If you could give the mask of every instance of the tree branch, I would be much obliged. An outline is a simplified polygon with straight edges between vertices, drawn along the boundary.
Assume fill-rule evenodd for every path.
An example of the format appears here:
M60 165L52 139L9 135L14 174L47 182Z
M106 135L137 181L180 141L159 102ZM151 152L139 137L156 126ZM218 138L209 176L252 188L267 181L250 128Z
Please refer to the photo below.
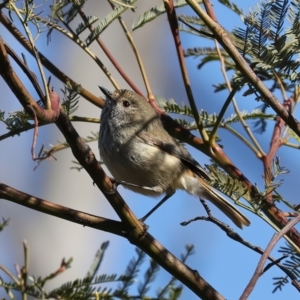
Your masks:
M116 221L100 217L76 210L41 199L25 193L21 191L15 189L3 183L0 183L0 198L5 199L18 204L29 208L38 211L66 220L88 227L112 233L124 237L126 234L124 227L121 222Z
M279 240L289 231L300 221L300 213L296 218L291 221L279 232L275 233L271 240L270 241L259 262L253 276L242 294L240 298L240 300L245 300L248 298L259 278L263 273L263 267L271 252Z
M205 299L220 300L225 300L222 296L200 276L198 272L189 268L178 259L165 248L147 232L144 226L135 216L120 195L114 188L113 184L102 169L101 165L96 159L94 154L90 148L78 134L66 115L61 109L59 112L59 105L55 106L51 105L55 113L60 112L55 122L57 126L64 136L70 146L74 156L91 177L93 181L103 193L122 221L123 229L126 234L126 238L145 252L171 274L193 291L198 296ZM44 115L42 112L43 108L38 106L29 94L13 70L8 60L2 40L0 40L0 73L11 88L13 92L26 110L27 105L31 105L37 116L43 120ZM36 200L27 195L24 200L30 203L30 200ZM55 92L52 93L53 98L59 98ZM7 196L3 192L3 197ZM90 218L95 216L88 215Z
M194 0L187 0L187 2L192 8L195 12L204 22L211 31L215 36L215 37L222 46L234 61L237 67L261 95L266 103L271 106L274 111L278 114L293 131L300 137L300 124L293 116L290 112L286 110L274 94L273 95L251 68L245 60L240 54L232 42L227 32L204 11L198 3Z
M65 74L59 69L51 62L40 52L37 52L40 58L43 65L55 76L60 80L65 83L70 83L73 88L78 88L79 94L90 102L98 107L102 108L104 104L104 100L97 97L84 88L69 77ZM1 10L0 13L0 21L6 28L18 41L32 56L34 56L34 52L30 44L23 35L5 15Z

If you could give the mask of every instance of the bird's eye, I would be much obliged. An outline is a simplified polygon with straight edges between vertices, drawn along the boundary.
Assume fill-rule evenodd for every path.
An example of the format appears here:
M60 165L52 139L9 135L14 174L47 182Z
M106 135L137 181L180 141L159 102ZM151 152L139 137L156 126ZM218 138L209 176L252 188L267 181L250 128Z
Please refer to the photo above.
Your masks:
M127 108L128 107L130 106L130 102L126 100L124 100L123 103L123 107Z

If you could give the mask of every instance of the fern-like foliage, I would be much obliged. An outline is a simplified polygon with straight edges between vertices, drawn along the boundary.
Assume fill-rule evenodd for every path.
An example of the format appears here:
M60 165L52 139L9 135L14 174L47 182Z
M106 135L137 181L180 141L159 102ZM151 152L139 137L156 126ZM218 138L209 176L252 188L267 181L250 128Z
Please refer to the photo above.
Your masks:
M62 107L65 113L69 116L75 112L78 108L79 98L78 94L79 94L78 88L76 89L74 89L70 86L65 84L64 89L61 89L63 96Z
M257 5L253 11L248 14L244 19L246 29L239 28L234 31L235 36L240 39L244 46L240 50L243 55L251 59L256 72L260 75L260 71L267 71L269 79L274 79L273 75L275 71L282 80L287 79L294 81L299 80L299 69L300 63L298 58L299 50L300 26L299 18L300 14L300 6L298 1L293 1L284 0L280 1L262 1L260 5ZM288 21L292 26L289 28L285 27Z
M22 130L22 131L27 130L32 128L32 123L28 121L32 120L31 116L24 111L25 110L21 110L19 111L9 113L9 115L6 119L5 115L5 111L0 111L0 121L3 122L8 130L12 135L17 134ZM5 137L4 135L2 139L6 138Z
M230 2L229 0L218 0L220 3L229 8L234 12L238 14L239 15L243 15L243 11L239 8L238 7L235 3Z
M193 112L190 107L184 104L180 106L176 103L174 99L167 100L159 96L155 96L156 101L163 110L168 113L178 114L193 118L194 118ZM241 111L240 114L244 120L260 120L258 121L267 120L274 120L276 116L272 114L268 114L260 109L256 109L251 112L245 111ZM199 113L200 120L202 121L202 125L207 128L214 126L218 118L217 114L209 114L206 110L201 110ZM220 127L224 127L231 124L240 122L240 118L237 114L233 114L221 121ZM177 119L175 120L185 127L191 130L196 130L197 128L195 122L189 122L185 119Z
M212 55L214 56L218 56L217 50L216 48L206 47L199 47L195 48L189 48L185 50L184 49L184 53L185 57L194 56L194 57L203 56L208 56ZM222 50L221 51L222 55L228 57L228 55L226 51Z
M205 165L209 172L211 179L212 180L208 183L212 186L223 193L231 198L235 201L238 201L242 196L246 199L251 202L253 199L251 199L250 192L248 188L245 183L241 182L236 179L234 179L227 174L223 171L219 169L218 169L216 165Z
M186 22L187 23L199 26L205 26L205 22L204 24L203 20L196 16L193 16L185 15L182 14L177 17L179 18Z
M277 176L282 175L289 173L289 170L286 168L280 165L280 158L277 156L273 161L270 172L271 172L271 180L274 180Z
M58 142L57 144L53 146L49 149L46 149L43 144L40 150L38 155L39 159L37 162L37 167L36 165L35 170L41 163L43 161L49 158L50 157L54 157L54 154L59 151L64 150L70 147L68 143L66 142ZM85 138L82 138L86 144L91 142L98 141L99 137L99 133L97 132L91 132L91 135L90 135ZM82 167L77 161L72 161L76 166L71 167L71 169L75 169L79 171L83 168Z
M129 287L133 284L133 278L135 278L139 272L139 269L142 263L144 262L146 255L143 251L137 248L135 249L137 256L137 258L135 258L135 257L131 259L126 269L125 274L125 275L128 279L128 280L124 282L121 286L120 285L117 291L116 290L116 295L127 295Z
M146 271L144 275L144 281L138 284L138 292L141 298L144 295L149 291L150 287L150 283L154 281L160 268L157 262L153 260L151 260L150 263L150 265Z
M19 110L21 111L18 111L10 113L8 118L2 121L7 125L7 129L11 131L17 131L17 130L30 124L28 121L31 119L33 119L23 110Z
M111 12L102 20L100 22L94 29L92 33L86 38L86 44L89 45L96 39L97 39L102 32L116 19L129 8L121 5L115 7L112 12ZM133 1L128 1L131 6L133 4L137 1L135 0L131 0Z
M86 277L91 279L89 280L92 281L99 269L104 258L104 255L109 245L109 241L105 241L107 242L102 243L99 250L97 251L93 261L87 273Z
M2 222L0 224L0 232L4 230L5 227L9 225L9 219L6 219L2 218Z
M118 3L121 5L116 5L112 11L102 20L101 20L99 24L95 26L93 30L88 36L85 41L88 47L94 40L98 38L101 33L115 20L137 1L135 0L119 0L114 3ZM85 4L86 0L80 0L71 2L67 0L58 0L52 7L52 11L53 19L57 19L55 18L59 16L59 20L63 20L67 25L79 14L82 7ZM78 35L85 31L88 27L95 24L98 20L97 16L88 16L86 21L78 24L75 30L76 34Z
M246 120L255 120L259 119L268 120L273 120L277 117L276 116L272 114L268 114L263 112L259 109L256 109L251 112L245 111L241 111L240 113L243 119ZM230 124L239 122L240 120L239 116L236 114L232 114L231 116L223 120L222 123L228 125Z
M34 299L45 299L46 294L40 288L33 285L32 286L28 286L26 289L26 294L30 296ZM24 290L24 288L14 282L8 282L4 281L0 276L0 287L3 287L5 290L10 291L11 294L12 295L11 291L23 292ZM9 298L11 299L16 299L14 296L12 297Z
M89 16L88 15L87 20L84 24L83 22L79 23L76 29L75 30L76 34L78 35L80 34L90 26L91 26L96 22L98 21L98 18L94 16Z
M217 48L203 47L199 47L195 48L189 48L185 50L184 51L184 56L187 57L191 57L189 56L196 57L201 57L201 62L197 65L198 69L200 69L208 63L220 60L219 55L216 49ZM234 63L229 56L226 51L222 50L221 51L224 61L225 67L227 71L231 70L235 70L236 68ZM226 85L225 88L226 90Z
M280 83L286 91L292 92L295 86L295 81L299 81L299 71L300 61L299 57L300 23L300 5L298 1L283 0L277 1L262 0L248 15L244 15L243 11L236 5L229 0L218 0L224 5L241 17L246 27L235 29L232 34L228 32L231 39L235 45L240 51L259 78L267 84L272 92L281 88L277 81L280 77ZM185 50L185 56L188 57L192 56L201 58L198 68L202 68L207 63L220 60L219 56L215 49L195 47ZM241 87L248 83L246 78L237 70L234 63L226 53L222 52L223 57L226 70L233 70L235 74L230 82ZM182 16L185 22L195 25L202 29L205 29L197 18ZM253 87L249 85L249 88L244 95L255 94L257 100L262 100ZM227 84L223 82L219 84L215 84L215 92L227 89ZM182 25L181 30L195 34L195 31L186 28ZM262 125L263 121L258 124ZM276 74L277 78L273 75Z
M107 283L116 283L122 281L124 278L124 276L117 276L116 274L108 275L104 274L93 278L95 279L91 282L89 277L82 279L78 279L72 282L68 282L64 284L60 287L56 289L51 291L48 295L48 297L60 297L64 299L89 299L93 293L97 292L100 296L105 295L112 292L112 289L108 289L107 287L95 287L95 285Z
M76 17L80 10L86 2L86 0L79 0L72 2L71 2L67 0L57 0L51 8L52 8L52 16L54 17L58 15L68 24Z
M133 31L143 26L147 23L153 20L159 16L165 13L165 8L163 3L161 4L160 4L143 13L139 18L137 22L132 25L132 29ZM187 4L185 0L174 0L174 7L181 7L187 5ZM197 2L202 2L201 0L197 0Z
M149 265L144 274L144 280L137 285L137 294L133 295L132 288L129 293L129 288L138 281L137 278L141 276L140 269L145 260L146 256L144 252L136 248L136 256L130 260L124 275L108 274L96 275L109 244L108 242L103 242L96 254L87 276L85 278L67 282L63 284L59 287L47 292L44 287L46 282L56 277L61 272L55 272L43 278L28 275L28 279L27 286L25 287L14 282L6 282L0 276L0 287L5 288L8 294L13 295L11 291L21 292L35 299L61 299L70 300L115 299L147 299L151 300L160 299L164 300L179 299L182 292L182 285L176 285L177 279L173 277L165 287L157 289L157 297L151 297L147 294L159 271L159 266L155 261L151 260ZM181 254L181 259L184 263L193 252L194 245L186 245L186 249L185 253ZM68 267L71 259L63 265ZM16 299L12 296L11 299Z
M283 262L283 264L290 273L289 276L281 276L275 277L273 278L274 282L273 283L274 287L273 292L274 293L279 290L281 291L284 286L289 282L289 277L294 279L295 280L299 281L300 279L300 256L298 252L296 251L294 247L287 243L286 242L286 246L281 246L279 252L281 253L285 256L287 257Z
M276 157L273 161L269 170L267 170L268 174L268 176L267 181L265 177L265 188L267 193L273 192L274 191L282 184L283 180L276 180L276 179L279 175L283 175L289 173L289 170L284 167L281 166L279 157ZM282 199L277 197L277 201Z
M174 297L179 297L181 294L183 287L182 285L175 287L175 282L178 280L174 277L172 277L170 281L162 288L160 288L156 291L157 299L161 299L165 298L166 293L169 291L169 294L168 299L174 299ZM187 244L185 247L185 253L181 254L180 257L181 260L184 264L190 256L194 254L194 246L192 245Z

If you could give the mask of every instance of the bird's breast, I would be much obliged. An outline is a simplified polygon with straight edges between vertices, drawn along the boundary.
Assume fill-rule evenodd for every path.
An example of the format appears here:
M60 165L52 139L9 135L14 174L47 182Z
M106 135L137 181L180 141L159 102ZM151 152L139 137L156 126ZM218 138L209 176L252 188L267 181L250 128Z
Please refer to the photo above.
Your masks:
M154 146L132 140L132 141L125 143L115 142L108 145L104 145L100 146L100 154L105 164L113 176L114 178L143 187L155 187L160 186L162 191L166 192L173 189L172 187L177 179L180 175L183 167L180 159ZM136 192L150 196L157 196L161 194L161 192L155 192L136 187L124 186Z

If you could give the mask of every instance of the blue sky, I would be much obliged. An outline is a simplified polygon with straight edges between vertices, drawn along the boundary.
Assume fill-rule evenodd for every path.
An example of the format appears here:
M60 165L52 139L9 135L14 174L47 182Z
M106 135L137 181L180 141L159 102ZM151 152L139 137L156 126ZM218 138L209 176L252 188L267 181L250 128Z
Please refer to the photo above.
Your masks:
M98 248L103 241L110 240L110 245L99 273L122 273L131 257L135 254L134 247L127 240L51 217L2 200L0 217L11 218L11 224L0 236L0 263L12 270L15 263L22 265L23 258L22 247L22 240L26 239L30 248L30 274L44 276L58 268L62 257L74 257L73 267L48 285L49 289L69 280L84 276ZM213 224L204 222L195 222L184 228L179 223L205 213L198 199L179 191L152 216L146 222L152 235L177 257L183 252L186 244L195 244L195 254L189 258L187 264L197 271L227 299L238 299L253 274L261 256L231 240ZM45 161L37 170L33 171L34 164L31 160L30 152L32 131L2 142L0 156L6 158L2 165L0 173L3 182L33 195L77 209L109 218L117 217L99 191L93 186L91 181L84 171L78 172L70 169L73 157L68 150L56 154L58 161ZM171 37L165 15L132 34L145 62L145 67L155 94L167 98L174 98L179 104L187 102ZM113 88L101 72L87 56L59 34L54 33L50 45L46 46L44 34L38 41L38 48L49 57L69 75L97 95L101 94L97 85ZM222 104L227 96L227 92L215 93L212 85L223 81L219 63L210 63L199 71L197 67L199 59L187 58L187 64L190 78L198 109L204 109L211 113L218 113ZM225 152L250 180L263 189L262 164L248 148L226 131L218 131ZM117 24L114 24L111 29L104 32L102 38L138 86L144 90L134 57ZM276 266L260 278L249 299L294 299L299 293L289 284L283 290L272 295L273 285L272 277L284 275ZM292 203L297 203L298 187L295 174L299 168L296 149L282 148L279 152L281 163L291 171L289 175L282 177L285 181L279 192ZM274 230L257 216L243 210L252 223L250 227L243 230L235 229L247 241L264 249L274 234ZM120 187L119 191L136 215L141 217L155 204L156 200L137 195ZM241 19L215 1L214 6L219 23L227 29L242 25ZM48 148L63 138L53 124L39 129L38 148L44 142ZM212 42L184 33L181 35L184 48L203 46L215 46ZM6 96L4 106L5 111L13 111L21 108L16 99L7 101L13 98L5 84L1 80L0 88ZM107 5L102 9L103 2L94 3L90 2L85 7L87 14L95 14L102 18L110 11ZM85 101L80 99L81 106L76 115L84 116L99 117L100 111ZM237 93L236 99L241 109L252 110L260 104ZM106 64L122 88L128 88L95 44L92 49ZM263 149L268 150L273 127L271 121L265 134L256 136ZM138 6L136 13L130 12L124 16L125 21L129 24L152 5L143 3ZM98 129L99 125L75 123L75 127L83 137ZM158 286L164 286L171 276L162 270L154 284L152 295ZM191 147L187 147L191 153L202 165L209 162L208 158ZM257 1L237 1L238 5L246 11ZM211 205L214 215L233 226L224 215ZM16 43L0 25L1 35L16 47ZM198 299L186 288L181 299ZM53 77L52 84L56 90L62 89L62 84ZM281 257L277 246L272 255L276 258ZM98 155L97 143L92 143L91 148ZM187 9L180 10L188 15L191 11ZM5 127L0 125L1 132L5 132ZM226 116L234 112L231 107ZM29 64L33 62L28 54ZM288 208L279 205L284 211ZM285 245L282 240L279 245ZM17 48L19 52L24 50Z

